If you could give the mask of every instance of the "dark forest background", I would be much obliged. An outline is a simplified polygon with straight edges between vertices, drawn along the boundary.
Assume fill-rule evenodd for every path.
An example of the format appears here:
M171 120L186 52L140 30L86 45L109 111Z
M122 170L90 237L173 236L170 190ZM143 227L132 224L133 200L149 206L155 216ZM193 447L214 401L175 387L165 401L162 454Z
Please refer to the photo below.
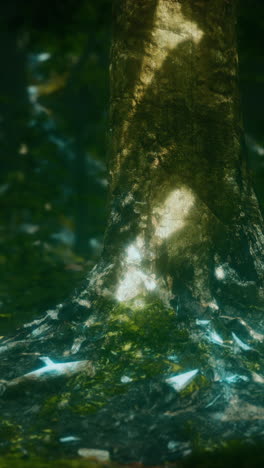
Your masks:
M0 336L27 320L64 300L78 284L94 264L100 253L105 225L107 198L107 121L108 99L108 69L111 34L111 0L47 0L43 2L32 2L24 0L9 0L0 4L0 51L1 59L0 88L0 319ZM239 0L238 37L240 69L240 84L246 146L254 185L264 213L264 67L264 0Z

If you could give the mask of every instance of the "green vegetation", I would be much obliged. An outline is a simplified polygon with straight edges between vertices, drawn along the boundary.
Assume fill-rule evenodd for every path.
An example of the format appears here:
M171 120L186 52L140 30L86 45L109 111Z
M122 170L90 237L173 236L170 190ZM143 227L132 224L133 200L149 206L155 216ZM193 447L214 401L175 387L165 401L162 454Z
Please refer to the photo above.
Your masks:
M108 92L107 77L111 1L99 0L96 5L89 1L69 2L62 7L59 1L49 2L37 7L31 1L25 6L23 1L11 0L7 7L1 5L1 29L6 38L0 42L4 65L0 81L0 118L2 123L0 141L1 145L0 206L0 273L1 277L0 294L0 336L65 299L93 265L99 251L104 226L105 210L105 144L107 97Z
M263 444L257 443L246 444L236 440L232 440L221 444L215 444L205 450L197 450L191 455L184 460L156 465L164 468L168 466L172 468L225 468L230 467L249 468L262 468L264 463ZM24 458L20 456L8 456L6 457L0 457L0 468L8 468L11 466L15 468L82 468L114 468L122 468L129 467L133 468L140 467L144 468L147 465L136 463L124 464L120 464L112 461L107 463L94 460L82 459L56 459L34 457Z

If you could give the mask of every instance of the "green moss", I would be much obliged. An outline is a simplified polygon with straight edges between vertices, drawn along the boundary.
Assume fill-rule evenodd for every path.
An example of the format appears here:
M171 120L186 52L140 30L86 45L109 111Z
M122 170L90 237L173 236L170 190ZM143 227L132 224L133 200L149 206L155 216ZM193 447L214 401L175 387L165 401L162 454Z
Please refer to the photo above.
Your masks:
M101 408L114 396L127 392L129 386L138 381L159 376L165 376L175 372L179 372L182 368L180 364L173 362L166 357L174 353L177 348L183 348L189 337L188 331L178 326L174 310L165 307L161 302L147 304L144 308L137 308L122 304L115 305L111 310L105 322L93 324L97 329L106 330L105 335L97 352L97 373L92 379L82 374L75 376L68 381L67 388L70 394L69 406L72 411L82 414L90 414ZM55 397L46 404L46 411L53 413L57 410L58 402ZM122 381L124 376L130 379L125 385Z
M54 395L45 400L39 414L40 418L44 420L49 419L49 420L53 420L57 418L59 405L62 400L62 395Z
M48 459L44 459L37 457L32 457L24 459L21 457L17 457L10 456L6 457L0 457L0 468L48 468L46 467L53 468L97 468L106 467L105 463L98 462L94 460L69 459L53 460ZM119 466L114 463L107 463L107 467L112 468Z
M21 426L9 420L2 420L0 423L0 439L3 440L13 440L17 438L21 432L22 429Z
M10 420L3 420L0 424L0 431L1 449L2 453L15 453L21 451L24 435L22 426L18 425L17 423ZM8 448L11 447L11 449Z
M180 466L188 468L198 467L201 468L212 468L210 467L219 468L235 467L244 468L262 468L264 465L264 447L263 442L245 442L238 440L228 440L221 443L215 442L203 442L203 446L194 450L193 454L185 460L183 462Z
M210 383L206 377L202 375L200 375L192 382L180 392L181 397L187 397L187 398L193 393L201 389L201 388L205 388L209 386L211 384Z
M115 349L128 351L136 347L143 349L147 347L160 352L165 351L172 343L176 338L177 342L188 339L188 331L178 328L174 309L166 308L161 302L158 301L148 304L144 307L136 308L128 305L120 304L112 309L109 316L107 325L108 331L107 335L109 343L115 342Z
M248 443L237 440L230 440L220 443L212 442L207 444L207 448L198 448L199 442L191 455L181 460L169 463L170 468L225 468L229 467L252 468L262 468L264 465L264 449L263 442ZM106 464L95 460L79 459L56 459L36 457L34 456L22 459L21 455L15 456L9 455L4 457L0 457L0 468L85 468L105 468ZM123 468L128 465L115 462L107 462L107 468ZM158 466L165 468L169 464L165 463ZM190 422L189 432L194 430Z
M55 395L54 394L45 400L44 400L40 409L37 417L34 421L32 426L27 430L27 434L29 434L29 439L28 440L32 442L34 438L46 442L53 443L56 438L52 428L56 427L57 422L60 420L62 413L66 414L71 411L70 404L71 394L65 392L61 394Z
M245 363L245 367L249 370L255 372L256 372L260 371L261 367L260 363L252 361L246 361Z
M159 301L149 303L144 307L136 308L128 304L118 304L110 310L106 321L94 324L91 329L96 326L96 330L106 331L100 347L97 351L97 369L95 377L89 378L83 374L77 375L68 381L67 386L70 395L69 406L73 411L82 414L93 413L105 405L111 397L121 394L127 391L130 385L138 381L159 376L163 378L172 374L182 372L193 367L207 367L210 347L203 343L192 342L186 324L179 323L174 310L166 307ZM208 384L205 378L201 376L184 391L189 394ZM51 400L48 406L52 405L50 411L54 412L53 403L57 408L58 402ZM167 358L172 354L179 358L176 363ZM125 376L129 379L125 385L121 382Z

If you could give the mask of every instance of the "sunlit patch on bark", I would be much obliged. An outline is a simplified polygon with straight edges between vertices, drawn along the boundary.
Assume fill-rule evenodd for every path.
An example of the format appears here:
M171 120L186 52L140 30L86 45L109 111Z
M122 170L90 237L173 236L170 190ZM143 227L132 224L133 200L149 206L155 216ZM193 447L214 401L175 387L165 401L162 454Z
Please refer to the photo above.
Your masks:
M159 223L156 229L155 235L161 238L165 239L175 232L184 227L189 210L193 206L195 198L190 190L186 188L181 188L174 191L170 193L163 206L157 209L156 212L159 219Z
M149 48L151 52L150 54L146 54L142 66L140 77L140 82L147 86L150 84L156 72L161 68L169 53L181 43L187 40L190 40L196 44L203 38L203 31L199 29L196 23L188 20L184 16L181 11L181 5L179 4L174 5L160 0L157 6L153 28Z
M87 300L83 299L81 299L77 298L75 302L81 306L89 308L91 307L91 302Z
M121 282L118 287L116 294L116 299L121 302L130 300L142 294L147 291L152 291L157 287L156 282L154 276L147 275L141 271L138 267L134 266L129 266Z
M144 243L141 237L139 236L134 243L130 244L126 249L123 268L124 274L122 279L118 286L116 293L116 299L121 302L124 301L128 301L148 291L152 291L156 288L156 284L155 275L147 274L141 270L141 261L144 259L143 248Z
M127 249L127 258L129 262L139 262L142 258L141 252L140 251L135 245L131 244Z
M133 299L140 295L144 295L146 292L156 290L157 284L155 274L142 270L142 261L144 258L144 253L145 249L144 244L143 237L138 236L137 239L126 248L123 264L123 277L118 286L116 293L116 299L121 302ZM154 209L154 217L158 220L152 241L156 244L156 240L161 239L165 239L184 226L189 212L194 203L195 198L189 188L181 187L183 188L172 191L167 198L162 206ZM146 248L149 256L155 257L154 251L152 251L150 242Z
M130 100L130 110L126 120L122 123L122 131L120 137L121 146L125 146L121 154L116 155L116 167L120 167L120 160L124 161L129 153L129 149L127 145L127 135L130 128L130 124L139 106L143 100L149 87L154 79L158 71L162 69L163 65L172 51L176 49L179 44L188 41L196 45L200 42L203 37L204 33L195 22L188 20L183 14L179 3L164 2L164 0L159 0L156 9L154 21L149 42L145 44L145 52L140 71L138 80Z
M215 268L215 275L218 280L222 280L225 279L226 274L223 267L222 266L218 266L220 267Z

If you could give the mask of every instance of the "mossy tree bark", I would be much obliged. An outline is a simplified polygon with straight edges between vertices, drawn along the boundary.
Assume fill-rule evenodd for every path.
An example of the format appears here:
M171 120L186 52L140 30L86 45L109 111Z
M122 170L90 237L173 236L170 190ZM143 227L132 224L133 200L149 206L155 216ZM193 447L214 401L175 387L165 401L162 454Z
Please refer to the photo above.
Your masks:
M111 149L110 174L111 206L102 261L97 268L99 279L97 290L99 294L112 295L119 301L142 302L142 295L154 294L165 300L194 301L201 306L208 305L216 309L219 304L230 303L243 305L263 301L263 256L264 248L263 225L256 198L251 186L244 149L238 90L238 63L236 43L236 2L227 0L149 0L139 1L125 0L114 4L114 34L112 48L111 75L110 142ZM94 289L97 283L95 270L92 282Z

